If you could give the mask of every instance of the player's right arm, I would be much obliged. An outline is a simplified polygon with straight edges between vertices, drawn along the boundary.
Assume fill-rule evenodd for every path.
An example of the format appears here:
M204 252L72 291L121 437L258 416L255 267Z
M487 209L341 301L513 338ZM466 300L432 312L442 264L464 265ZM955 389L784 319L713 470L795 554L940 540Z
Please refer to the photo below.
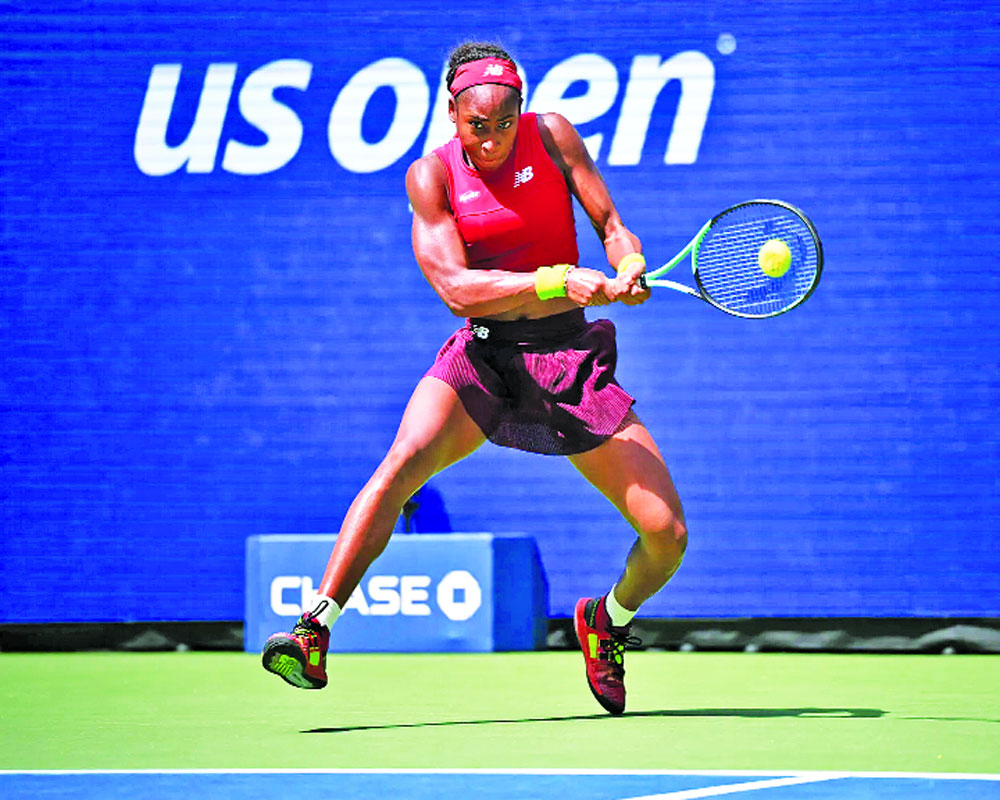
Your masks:
M447 196L447 176L444 165L433 153L413 162L406 174L406 187L413 213L412 242L415 257L425 277L454 315L464 317L536 317L571 309L576 305L604 305L612 299L605 296L604 285L585 286L571 298L543 301L536 294L534 273L470 269L465 246Z
M536 299L533 274L515 273L496 270L473 270L469 267L465 244L451 211L446 188L447 177L444 165L435 155L430 154L412 163L407 173L406 186L413 213L412 240L414 255L425 277L454 315L464 317L486 317L505 313Z

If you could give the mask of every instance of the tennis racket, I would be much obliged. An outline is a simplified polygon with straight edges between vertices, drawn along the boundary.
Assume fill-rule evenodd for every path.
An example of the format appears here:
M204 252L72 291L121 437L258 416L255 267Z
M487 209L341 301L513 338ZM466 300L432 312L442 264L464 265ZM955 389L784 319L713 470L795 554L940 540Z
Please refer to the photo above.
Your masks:
M642 287L667 287L701 299L723 311L740 318L767 318L780 315L802 304L817 287L822 272L823 258L821 242L813 224L800 210L784 202L773 200L753 200L733 206L709 220L685 248L666 264L639 277ZM662 277L683 261L690 254L696 288Z

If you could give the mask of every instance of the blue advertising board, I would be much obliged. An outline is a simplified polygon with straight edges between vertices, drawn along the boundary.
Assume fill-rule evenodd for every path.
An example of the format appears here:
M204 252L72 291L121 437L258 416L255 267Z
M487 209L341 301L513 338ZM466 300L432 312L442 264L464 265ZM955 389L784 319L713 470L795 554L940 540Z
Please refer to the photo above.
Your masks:
M666 261L717 211L751 197L778 197L807 211L823 239L827 268L818 290L802 308L770 322L737 320L675 292L659 291L643 306L600 309L618 329L619 378L669 463L685 507L691 542L682 571L640 613L653 617L766 616L1000 617L1000 553L994 542L1000 516L1000 277L1000 148L1000 17L995 3L831 0L751 4L685 0L670 3L578 2L572 5L510 0L499 20L493 8L410 0L390 4L200 0L89 3L82 0L25 0L0 7L0 623L241 619L246 537L283 531L332 532L391 442L407 398L458 321L435 296L413 259L404 175L410 163L450 136L441 77L449 49L465 39L498 40L512 51L526 79L524 110L560 112L576 125L650 263ZM606 591L616 578L634 535L615 510L564 460L487 447L433 479L428 490L452 530L519 531L535 537L549 579L552 616L568 616L577 597ZM581 264L609 268L599 242L577 208Z
M336 652L479 652L544 649L547 630L548 595L547 584L534 540L526 535L452 534L396 534L345 604L329 647ZM303 610L312 608L319 579L312 576L326 559L337 537L317 535L262 535L247 539L246 599L244 637L246 651L260 652L271 633L290 630Z

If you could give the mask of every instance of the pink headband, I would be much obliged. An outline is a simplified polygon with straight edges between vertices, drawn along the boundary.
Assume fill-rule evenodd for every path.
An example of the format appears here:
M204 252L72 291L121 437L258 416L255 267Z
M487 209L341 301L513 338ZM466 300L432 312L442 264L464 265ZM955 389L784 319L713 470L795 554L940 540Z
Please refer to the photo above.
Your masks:
M487 57L464 64L459 67L450 86L450 91L453 97L457 97L459 93L473 86L487 84L499 84L509 86L520 92L522 91L522 82L513 63L503 59L492 57Z

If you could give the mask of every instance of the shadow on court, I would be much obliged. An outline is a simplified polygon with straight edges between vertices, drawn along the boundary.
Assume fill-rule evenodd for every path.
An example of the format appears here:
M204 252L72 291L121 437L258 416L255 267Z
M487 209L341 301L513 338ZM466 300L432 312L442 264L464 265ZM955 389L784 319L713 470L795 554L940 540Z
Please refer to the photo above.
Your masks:
M834 708L803 707L799 708L729 708L673 709L625 712L621 718L680 717L730 717L753 718L806 717L825 718L877 718L885 716L887 712L881 709L859 708ZM612 719L610 715L603 713L526 718L473 720L458 720L354 725L316 728L300 731L304 733L342 733L371 730L385 730L476 725L515 724L590 720L595 719Z

